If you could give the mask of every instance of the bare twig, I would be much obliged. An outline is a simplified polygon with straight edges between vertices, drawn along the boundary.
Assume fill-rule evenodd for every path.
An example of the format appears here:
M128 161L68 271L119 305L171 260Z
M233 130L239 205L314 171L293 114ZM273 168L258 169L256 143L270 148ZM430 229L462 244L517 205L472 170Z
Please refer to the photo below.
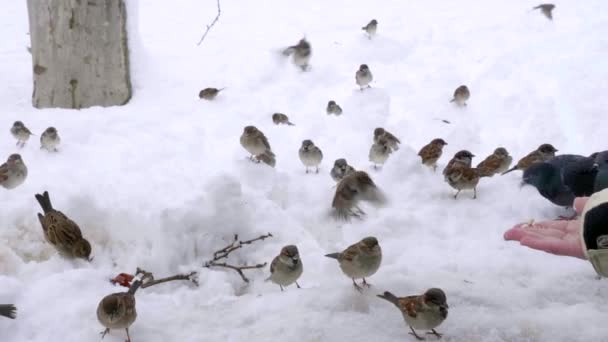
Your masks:
M232 269L236 271L246 283L249 283L249 279L244 275L243 270L264 268L267 264L266 262L262 264L259 264L251 266L236 266L225 263L217 263L213 261L209 261L203 266L208 268L213 267L222 267Z
M153 274L138 267L137 270L136 275L142 275L142 282L141 289L167 282L177 280L186 280L190 281L198 287L198 281L196 278L198 272L191 272L188 274L180 274L176 275L155 280Z
M216 23L218 21L221 14L220 1L221 0L217 0L217 14L213 21L212 20L211 24L206 25L206 29L204 33L201 38L197 44L199 47L204 40L206 36L209 32L210 30Z

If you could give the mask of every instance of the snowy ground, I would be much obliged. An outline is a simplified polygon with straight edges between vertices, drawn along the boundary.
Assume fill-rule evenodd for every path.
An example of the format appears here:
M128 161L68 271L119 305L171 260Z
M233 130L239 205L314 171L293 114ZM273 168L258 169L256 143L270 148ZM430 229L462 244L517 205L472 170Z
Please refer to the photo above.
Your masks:
M98 341L101 328L94 313L101 297L117 290L106 279L141 266L162 275L191 270L200 270L200 288L170 283L138 292L138 318L131 330L133 341L411 341L398 310L374 296L387 289L404 296L439 286L446 291L451 314L440 328L445 341L608 341L608 285L597 280L588 262L536 252L502 240L503 231L521 220L552 218L563 213L529 188L519 189L519 174L482 180L477 201L465 192L456 202L442 176L420 166L416 151L434 137L448 141L440 167L457 151L465 147L481 158L502 144L517 158L544 142L551 142L563 153L583 153L606 148L608 93L608 16L604 1L558 2L553 23L529 9L538 3L527 1L405 1L313 0L296 4L286 1L223 1L221 18L202 46L195 46L205 26L215 15L215 1L184 0L176 2L141 0L137 13L131 7L131 41L135 94L128 106L77 111L32 109L30 102L32 89L27 14L23 1L5 1L0 12L0 128L0 158L17 150L7 129L19 118L38 135L49 125L57 127L64 143L60 153L52 155L39 150L36 136L21 152L30 172L26 183L13 191L0 191L0 303L17 303L20 312L17 320L0 319L1 341ZM276 237L236 254L234 261L269 262L285 244L296 243L301 250L305 271L300 281L304 289L289 288L282 294L277 286L263 282L269 270L251 272L252 284L246 288L236 273L203 269L199 266L235 233L247 238L271 231ZM367 208L367 220L340 225L326 217L335 186L328 174L334 159L342 157L370 174L391 200L385 208ZM55 206L77 221L93 245L93 263L62 260L44 239L35 214L40 210L32 195L48 189ZM383 266L370 280L374 287L361 296L332 260L322 257L369 235L377 236L384 252ZM244 125L256 124L268 137L278 159L276 169L250 163L238 141ZM401 138L403 145L380 172L372 171L367 158L373 129L381 125ZM313 44L312 72L302 73L276 54L305 35ZM296 154L302 140L309 138L322 148L325 155L320 175L307 175ZM376 77L371 90L361 93L355 88L354 73L360 63L367 63ZM455 87L466 83L473 94L464 111L447 103ZM198 100L197 92L206 86L228 87L214 103ZM375 17L379 22L378 38L369 42L359 28ZM270 114L284 111L297 126L272 126ZM344 107L343 117L327 117L324 106L332 98ZM113 331L104 341L123 341L124 331Z

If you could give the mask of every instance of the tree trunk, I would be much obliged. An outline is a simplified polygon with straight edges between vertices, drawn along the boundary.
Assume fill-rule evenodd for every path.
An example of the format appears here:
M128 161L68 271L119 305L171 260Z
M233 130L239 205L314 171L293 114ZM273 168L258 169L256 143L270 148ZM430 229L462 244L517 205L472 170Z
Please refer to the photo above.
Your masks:
M126 23L126 12L123 0L27 0L28 7L34 82L32 101L34 107L39 108L57 107L62 108L84 108L94 106L123 105L129 101L132 92L130 79Z

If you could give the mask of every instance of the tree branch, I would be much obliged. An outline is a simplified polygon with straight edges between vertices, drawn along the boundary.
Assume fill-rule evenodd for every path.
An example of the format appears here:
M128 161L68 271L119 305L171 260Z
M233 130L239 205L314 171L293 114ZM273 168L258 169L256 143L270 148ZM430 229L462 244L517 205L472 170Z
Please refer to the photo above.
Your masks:
M191 281L194 285L199 286L198 281L196 278L198 272L191 272L188 274L180 274L155 280L152 273L142 269L138 267L135 276L142 275L142 283L141 287L142 289L163 283L176 280L186 280Z
M212 20L211 24L206 25L206 29L204 33L197 44L197 46L200 46L211 29L216 23L218 21L221 14L220 1L221 0L216 0L217 2L217 14L213 21Z

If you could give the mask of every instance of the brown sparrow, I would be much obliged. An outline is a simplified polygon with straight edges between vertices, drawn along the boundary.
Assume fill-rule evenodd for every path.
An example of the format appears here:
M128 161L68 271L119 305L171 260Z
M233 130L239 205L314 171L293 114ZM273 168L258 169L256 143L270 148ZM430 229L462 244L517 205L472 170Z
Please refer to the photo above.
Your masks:
M58 152L57 146L58 147L61 141L61 140L55 127L48 127L42 134L40 138L41 148L46 150L50 152Z
M532 10L539 9L540 9L544 16L550 20L552 20L553 19L552 12L555 7L555 5L553 4L541 4L532 8L534 9Z
M16 307L12 304L0 304L0 316L3 316L11 319L15 319L16 317Z
M306 173L309 173L308 167L316 167L316 173L320 172L319 171L319 166L323 158L323 154L320 148L314 145L312 141L307 139L303 141L301 146L299 150L299 157L306 169Z
M272 151L268 141L264 134L254 126L246 126L240 138L241 145L251 154L250 159L255 162L259 162L262 161L270 166L274 167L276 163L275 155Z
M380 127L379 127L374 130L374 142L378 142L381 138L383 138L387 141L388 145L393 151L397 151L399 148L400 140L392 134L384 129Z
M431 288L421 295L409 296L399 298L390 292L386 292L378 297L386 300L394 304L401 312L406 323L411 329L411 334L415 336L418 340L424 340L424 337L419 336L414 329L425 330L430 330L428 334L432 334L440 338L443 336L434 330L447 318L449 305L448 307L447 300L444 291L438 288Z
M98 320L106 329L101 334L103 339L110 329L125 329L127 336L127 342L131 341L129 333L129 328L135 321L137 317L136 306L136 301L134 296L135 292L142 284L140 280L135 280L127 292L120 292L111 294L104 297L100 302L97 309L97 316Z
M480 176L479 172L477 169L469 167L462 165L453 165L449 170L445 176L446 180L450 186L457 190L456 194L454 195L454 199L456 199L461 190L468 190L472 189L474 192L473 199L477 198L476 197L476 188L479 182Z
M467 86L465 85L460 85L454 92L453 99L449 102L455 102L457 105L462 106L466 106L466 102L469 98L470 96L470 92Z
M470 168L472 164L472 158L476 156L467 150L462 150L457 152L444 169L442 174L445 176L447 181L447 175L452 168L465 166Z
M298 248L294 245L289 245L282 248L280 254L274 258L270 266L270 277L267 279L280 286L282 292L283 288L295 283L297 288L301 288L297 281L303 272L303 266L300 258Z
M512 162L512 158L504 147L499 147L494 150L494 152L476 166L479 171L480 177L492 177L493 175L505 172L508 169Z
M326 111L328 115L334 114L334 115L338 116L342 114L342 108L335 102L336 101L330 100L327 105Z
M421 148L421 149L418 153L422 160L422 164L427 166L431 168L435 171L437 167L437 163L438 159L442 156L443 151L443 147L447 145L447 142L440 138L434 139L428 144Z
M359 85L360 89L362 90L365 88L371 88L370 84L373 80L373 76L369 68L366 64L361 64L359 68L356 73L355 77L357 85Z
M330 172L331 177L337 182L341 180L346 176L354 172L355 170L352 166L348 165L346 159L342 158L335 160L334 165L331 171Z
M367 282L365 278L369 277L376 273L380 266L382 259L382 251L377 239L374 237L367 237L350 246L340 253L335 253L327 254L326 257L337 259L340 267L344 274L351 278L354 286L357 290L361 291L362 287L356 283L355 279L363 279L362 285L367 287L371 286Z
M378 165L382 166L386 161L392 152L391 148L389 146L389 142L383 137L382 137L376 141L378 142L374 142L371 147L369 153L369 159L373 164L374 169L378 169Z
M334 211L334 217L343 220L347 220L352 216L359 218L365 214L358 206L359 201L368 201L374 203L382 203L385 201L384 196L367 173L363 171L355 171L345 176L337 185L335 193L332 203L332 207Z
M291 46L283 50L282 54L286 56L292 56L293 63L304 71L308 70L312 52L311 44L304 38L299 41L297 45Z
M290 122L288 117L286 114L280 113L274 113L272 116L272 120L275 125L285 124L287 125L294 126L294 124Z
M367 33L369 39L370 39L376 34L377 28L378 23L376 19L372 19L368 24L361 28Z
M13 189L22 184L26 179L28 174L28 170L21 157L19 154L13 154L8 157L7 161L0 166L0 185L7 189Z
M555 154L558 150L550 144L541 144L538 148L519 160L517 164L512 168L502 173L503 175L515 170L520 170L524 171L533 164L541 162L547 161L555 157Z
M44 215L38 213L38 217L42 227L46 240L54 246L61 255L70 258L81 258L90 261L91 245L82 235L81 231L77 224L61 212L57 210L53 209L48 192L46 190L42 195L36 194L35 196L44 212Z
M16 146L20 147L24 147L26 143L29 139L31 135L33 135L29 129L20 121L15 121L13 125L10 130L11 133L16 140L17 138L17 142Z
M210 100L214 100L216 97L220 92L221 91L225 89L226 88L219 88L221 89L211 87L210 88L206 88L200 91L199 94L199 98L201 99Z

